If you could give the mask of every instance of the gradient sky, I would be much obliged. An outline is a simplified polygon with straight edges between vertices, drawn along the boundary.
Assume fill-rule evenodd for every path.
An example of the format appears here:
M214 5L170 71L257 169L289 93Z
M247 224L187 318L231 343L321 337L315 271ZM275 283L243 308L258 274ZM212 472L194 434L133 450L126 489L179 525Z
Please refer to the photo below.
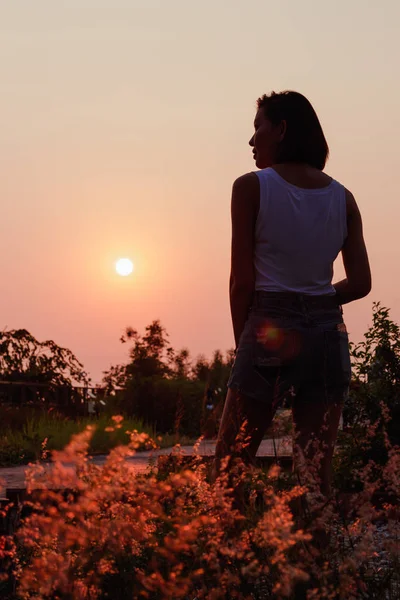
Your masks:
M308 96L318 113L332 153L326 171L352 190L361 209L373 273L373 290L369 297L344 308L351 339L358 342L371 321L373 299L391 308L392 317L400 322L400 208L399 187L400 87L398 74L400 5L396 0L368 4L360 0L339 0L335 2L299 1L188 0L69 0L0 0L0 182L1 204L0 267L2 290L0 302L1 328L26 328L41 341L50 338L73 351L97 382L102 371L125 360L127 349L118 339L127 324L141 331L154 319L160 318L175 348L188 347L193 355L233 347L228 292L230 249L230 192L235 177L255 169L249 145L257 97L265 92L294 89ZM115 274L113 262L120 256L129 256L137 267L133 276L124 279ZM341 261L335 272L342 277Z

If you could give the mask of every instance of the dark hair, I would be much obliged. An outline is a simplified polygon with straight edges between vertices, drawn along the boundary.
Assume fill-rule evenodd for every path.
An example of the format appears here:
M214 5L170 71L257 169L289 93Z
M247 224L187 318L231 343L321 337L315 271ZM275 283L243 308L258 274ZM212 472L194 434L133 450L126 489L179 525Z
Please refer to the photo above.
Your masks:
M258 109L263 108L265 116L275 125L279 125L284 120L287 126L285 135L278 149L277 163L288 162L301 162L306 163L322 171L329 154L329 149L320 123L316 113L310 102L300 93L292 91L285 91L280 93L273 92L268 96L264 94L257 102Z

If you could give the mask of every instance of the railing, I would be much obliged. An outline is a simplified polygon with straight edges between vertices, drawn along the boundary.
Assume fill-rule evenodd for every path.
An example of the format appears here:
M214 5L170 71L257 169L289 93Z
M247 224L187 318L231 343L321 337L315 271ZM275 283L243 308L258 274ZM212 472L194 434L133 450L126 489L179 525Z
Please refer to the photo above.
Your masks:
M48 383L44 383L20 381L0 381L0 405L17 407L27 406L31 406L51 408L55 408L66 411L72 414L85 414L97 412L98 404L105 395L105 388L86 386L66 386Z

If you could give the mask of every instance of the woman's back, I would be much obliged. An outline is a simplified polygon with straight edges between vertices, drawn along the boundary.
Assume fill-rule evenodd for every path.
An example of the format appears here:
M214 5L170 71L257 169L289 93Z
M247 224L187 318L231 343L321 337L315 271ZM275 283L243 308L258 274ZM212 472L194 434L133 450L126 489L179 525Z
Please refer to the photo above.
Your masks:
M279 169L266 168L257 172L260 189L260 203L255 228L254 262L255 274L255 290L281 292L294 292L312 295L336 294L332 285L333 263L342 248L347 235L346 190L341 184L316 170L303 167L281 165Z

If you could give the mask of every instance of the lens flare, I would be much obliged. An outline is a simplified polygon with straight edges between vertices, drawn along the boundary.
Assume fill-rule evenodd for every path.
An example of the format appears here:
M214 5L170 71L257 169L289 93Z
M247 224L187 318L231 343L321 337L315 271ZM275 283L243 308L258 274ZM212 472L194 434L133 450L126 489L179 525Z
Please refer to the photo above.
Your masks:
M274 325L270 323L265 323L257 332L257 341L270 349L278 349L283 344L284 340L284 335L282 330Z
M265 360L271 360L271 356L277 360L285 362L294 358L299 354L301 346L301 338L300 333L293 329L284 328L277 326L277 324L270 321L266 321L257 329L257 341L262 347Z

